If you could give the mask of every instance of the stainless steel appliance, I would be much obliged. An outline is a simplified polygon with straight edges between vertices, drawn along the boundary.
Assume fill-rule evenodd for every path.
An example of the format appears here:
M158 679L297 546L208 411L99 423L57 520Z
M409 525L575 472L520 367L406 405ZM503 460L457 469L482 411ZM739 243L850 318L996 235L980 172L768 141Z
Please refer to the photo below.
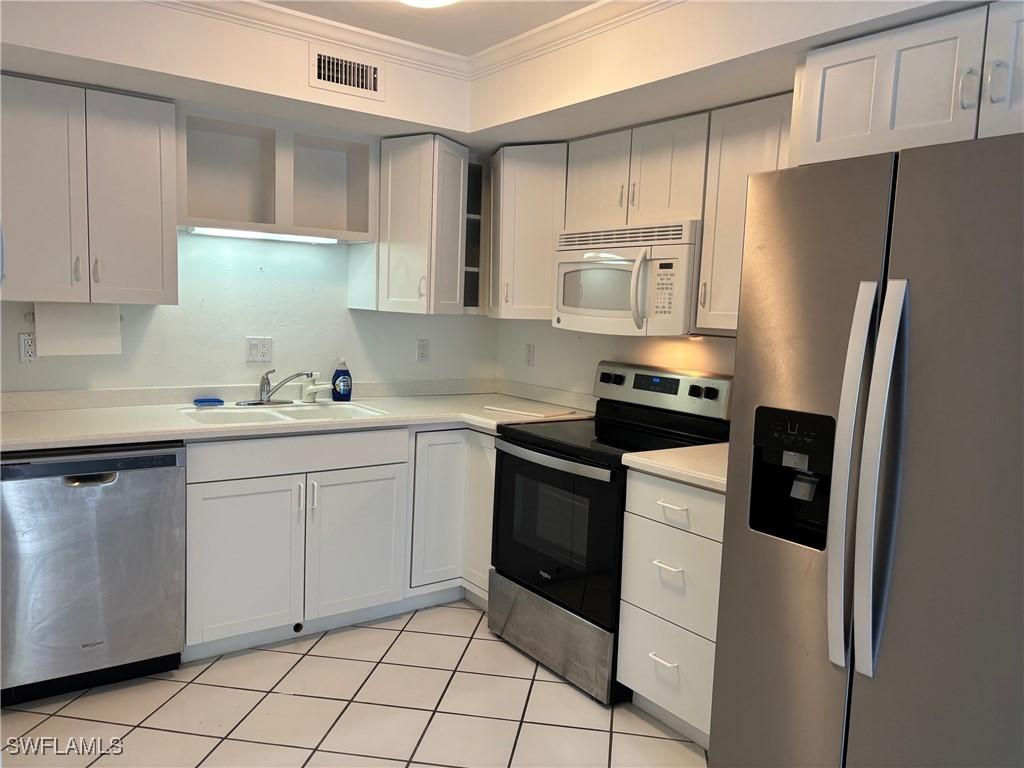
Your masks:
M122 450L100 449L58 453L5 454L0 469L2 504L2 682L5 704L84 686L178 666L184 638L185 537L185 453L181 444L162 444Z
M694 275L700 235L700 221L688 221L673 225L626 228L608 231L566 232L559 235L556 268L555 310L552 322L555 328L614 335L651 336L677 336L690 332Z
M492 562L489 584L488 628L602 702L611 701L618 620L626 473L621 461L623 453L727 441L730 377L603 362L598 365L594 392L599 398L594 419L498 426Z
M1024 351L1023 137L1018 135L908 150L751 176L748 188L710 747L711 766L1021 766L1022 762L1022 506Z

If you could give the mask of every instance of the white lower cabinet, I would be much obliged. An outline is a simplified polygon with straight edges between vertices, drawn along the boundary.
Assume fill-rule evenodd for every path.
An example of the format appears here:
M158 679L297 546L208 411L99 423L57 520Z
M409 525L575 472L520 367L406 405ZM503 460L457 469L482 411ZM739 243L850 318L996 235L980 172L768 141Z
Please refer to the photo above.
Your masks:
M421 432L416 435L416 461L414 486L410 588L421 587L461 578L463 563L463 528L466 498L467 430L445 430L433 432Z
M493 436L468 431L467 438L467 485L464 528L463 580L485 594L488 589L489 572L491 565L492 533L496 458L495 440Z
M187 491L187 543L186 644L192 645L302 621L305 529L305 475L300 474L189 485Z
M405 463L308 474L305 567L305 616L307 620L400 600L403 593L403 565L407 486L407 469Z

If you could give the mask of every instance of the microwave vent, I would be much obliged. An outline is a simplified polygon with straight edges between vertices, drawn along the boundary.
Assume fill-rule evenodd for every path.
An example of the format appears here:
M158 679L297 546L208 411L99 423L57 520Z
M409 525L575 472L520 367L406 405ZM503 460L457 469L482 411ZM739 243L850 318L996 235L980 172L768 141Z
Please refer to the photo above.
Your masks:
M382 67L378 64L369 61L359 60L342 51L331 52L310 47L310 60L309 84L314 87L355 95L365 96L379 100L383 99Z
M595 247L660 244L680 244L695 243L700 223L695 221L676 224L656 226L630 227L611 230L564 232L558 235L558 250L574 250Z

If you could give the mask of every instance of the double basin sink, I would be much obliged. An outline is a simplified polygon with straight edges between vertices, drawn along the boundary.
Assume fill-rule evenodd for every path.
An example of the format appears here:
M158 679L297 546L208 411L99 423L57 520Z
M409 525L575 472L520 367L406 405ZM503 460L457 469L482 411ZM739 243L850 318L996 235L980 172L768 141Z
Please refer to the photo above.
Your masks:
M187 416L198 423L214 425L235 424L260 424L296 421L360 418L387 415L385 411L356 403L346 402L341 403L306 404L300 403L270 406L242 406L190 407L181 410Z

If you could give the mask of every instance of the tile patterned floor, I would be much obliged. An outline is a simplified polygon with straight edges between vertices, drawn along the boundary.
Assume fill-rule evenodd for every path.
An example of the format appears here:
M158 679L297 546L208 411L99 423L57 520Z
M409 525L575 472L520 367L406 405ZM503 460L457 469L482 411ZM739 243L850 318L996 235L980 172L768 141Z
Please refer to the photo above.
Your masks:
M629 704L604 708L487 631L484 613L462 601L362 625L186 665L173 672L4 709L0 721L4 747L0 757L3 766L116 766L328 768L441 766L451 768L704 768L706 752ZM64 746L68 737L123 738L122 754L24 755L13 752L9 739L53 737Z

